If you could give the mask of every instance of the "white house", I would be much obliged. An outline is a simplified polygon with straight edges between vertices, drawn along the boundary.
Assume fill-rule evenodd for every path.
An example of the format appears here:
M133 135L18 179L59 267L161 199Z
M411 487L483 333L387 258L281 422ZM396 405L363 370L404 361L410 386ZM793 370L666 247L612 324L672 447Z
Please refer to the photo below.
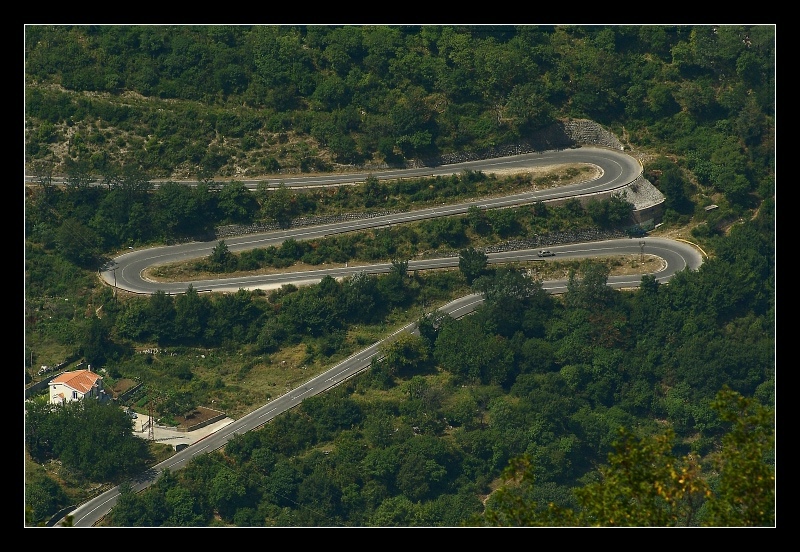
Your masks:
M68 401L72 401L81 399L85 397L94 397L102 400L108 398L103 387L103 378L90 370L74 370L76 371L66 372L54 378L49 384L50 392L50 403L57 404L62 404Z

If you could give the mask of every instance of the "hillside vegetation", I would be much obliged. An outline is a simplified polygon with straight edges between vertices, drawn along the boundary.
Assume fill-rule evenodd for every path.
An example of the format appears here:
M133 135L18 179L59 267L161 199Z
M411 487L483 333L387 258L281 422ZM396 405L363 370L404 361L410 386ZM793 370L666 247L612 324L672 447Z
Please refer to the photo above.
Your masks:
M771 26L30 26L25 27L26 170L36 177L25 198L25 378L34 381L40 366L85 360L101 371L108 385L127 378L145 383L129 404L142 410L154 405L165 422L202 404L240 416L411 321L421 321L421 334L392 341L369 372L302 405L135 495L127 487L105 524L121 526L189 526L774 525L775 287L775 28ZM343 262L393 262L392 273L261 292L129 297L100 284L96 268L120 250L215 236L222 225L291 224L297 217L372 212L556 184L580 176L581 167L563 167L546 174L494 175L466 172L452 177L383 183L376 180L325 192L243 187L242 178L402 166L550 148L552 124L577 119L594 121L644 162L644 175L666 198L663 225L653 232L689 238L710 255L699 271L680 273L665 286L646 276L637 291L614 291L604 284L614 270L637 269L644 258L554 265L571 283L563 296L550 296L524 266L486 267L480 253L488 245L546 235L562 241L629 232L631 205L621 199L483 212L234 254L220 240L209 259L173 270L219 274ZM41 396L27 404L26 524L34 525L169 454L163 445L137 446L128 417L71 404L51 416ZM451 298L476 291L486 294L485 305L464 320L420 318ZM407 273L409 257L446 250L460 254L460 270Z

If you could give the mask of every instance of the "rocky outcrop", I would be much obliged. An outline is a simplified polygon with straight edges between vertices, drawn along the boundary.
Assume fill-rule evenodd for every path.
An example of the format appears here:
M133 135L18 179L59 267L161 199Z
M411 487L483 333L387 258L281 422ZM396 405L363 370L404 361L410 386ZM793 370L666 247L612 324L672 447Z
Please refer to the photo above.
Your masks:
M594 121L585 119L567 119L555 122L547 127L532 134L516 144L510 144L477 152L456 153L414 160L407 163L407 168L413 168L444 165L461 162L494 158L533 152L577 147L581 145L589 145L624 150L624 146L614 134Z
M569 119L558 123L554 126L561 126L565 135L576 144L592 145L611 148L620 150L624 150L624 146L615 135L594 121L582 119Z

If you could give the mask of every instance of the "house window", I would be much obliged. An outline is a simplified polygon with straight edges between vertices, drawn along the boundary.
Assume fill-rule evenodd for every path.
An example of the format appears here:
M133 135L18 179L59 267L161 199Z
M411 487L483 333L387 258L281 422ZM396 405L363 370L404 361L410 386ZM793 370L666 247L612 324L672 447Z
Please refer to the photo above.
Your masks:
M72 394L72 398L74 399L78 399L78 393L77 391L73 391Z

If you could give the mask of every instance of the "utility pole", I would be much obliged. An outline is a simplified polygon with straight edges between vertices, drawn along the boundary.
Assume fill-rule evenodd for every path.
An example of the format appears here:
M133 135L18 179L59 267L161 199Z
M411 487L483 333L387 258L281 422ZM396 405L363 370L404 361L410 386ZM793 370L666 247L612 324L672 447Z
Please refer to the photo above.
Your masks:
M148 403L149 426L148 427L148 439L154 442L154 428L153 430L154 422L154 408L153 399L151 398Z
M160 391L149 386L146 386L146 391L148 402L147 408L150 421L148 436L149 440L154 441L155 439L154 435L155 415L157 411L165 401L167 397Z

